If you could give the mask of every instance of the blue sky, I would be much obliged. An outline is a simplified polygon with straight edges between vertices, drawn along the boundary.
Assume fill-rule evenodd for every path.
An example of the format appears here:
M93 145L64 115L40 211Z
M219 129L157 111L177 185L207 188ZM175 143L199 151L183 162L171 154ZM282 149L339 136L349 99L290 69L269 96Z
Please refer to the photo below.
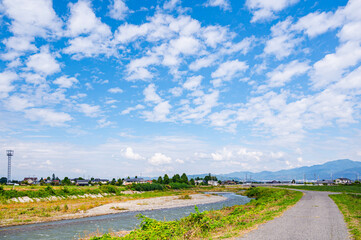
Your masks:
M2 0L0 6L1 39L0 48L0 123L1 175L6 176L6 149L14 149L13 177L58 175L63 176L105 177L156 176L166 173L226 173L236 171L271 171L321 163L341 157L361 161L360 97L361 91L361 1L250 0L242 1L218 0L186 1L176 0L162 1L100 0L96 1Z

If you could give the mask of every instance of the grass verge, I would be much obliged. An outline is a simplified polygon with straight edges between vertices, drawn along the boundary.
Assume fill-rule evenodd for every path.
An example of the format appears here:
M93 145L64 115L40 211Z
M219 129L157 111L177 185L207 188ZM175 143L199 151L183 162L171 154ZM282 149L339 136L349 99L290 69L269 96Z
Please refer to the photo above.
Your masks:
M174 221L159 221L140 215L138 216L142 221L139 229L135 229L129 234L123 237L116 237L108 234L98 237L90 238L93 240L118 239L148 239L152 240L159 239L203 239L207 238L216 239L220 239L237 236L255 227L259 224L266 222L278 216L289 207L293 205L302 197L302 193L283 189L262 188L258 187L246 190L245 194L250 197L255 198L251 202L245 205L238 205L230 207L226 207L221 210L207 211L200 213L196 207L196 212L182 219Z
M336 203L343 215L353 239L357 240L361 240L361 195L351 194L337 194L333 195L329 195L330 198L334 200L335 204Z
M274 186L277 187L283 188L298 189L304 190L319 191L340 192L353 193L361 193L361 184L355 184L351 185L343 185L323 186L311 186L307 185L291 186Z

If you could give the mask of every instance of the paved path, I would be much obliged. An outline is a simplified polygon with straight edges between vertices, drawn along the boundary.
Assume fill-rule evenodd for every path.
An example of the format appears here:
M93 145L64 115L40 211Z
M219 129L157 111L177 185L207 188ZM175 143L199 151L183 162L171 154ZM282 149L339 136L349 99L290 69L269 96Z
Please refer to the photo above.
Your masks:
M332 199L328 197L329 192L303 191L304 195L300 201L295 206L288 210L280 217L270 221L260 226L240 239L253 240L334 240L344 240L349 239L347 228L342 215L337 206Z

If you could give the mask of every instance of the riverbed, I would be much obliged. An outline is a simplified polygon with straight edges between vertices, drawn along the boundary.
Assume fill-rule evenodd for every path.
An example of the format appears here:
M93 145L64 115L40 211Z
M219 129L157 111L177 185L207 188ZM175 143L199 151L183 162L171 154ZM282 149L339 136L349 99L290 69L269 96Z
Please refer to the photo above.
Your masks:
M59 221L18 226L0 228L0 239L9 239L18 240L27 239L52 240L75 239L97 231L105 233L111 231L132 230L139 225L140 221L136 216L138 214L142 214L148 217L160 220L172 220L179 219L190 214L192 212L194 212L194 206L190 206L164 209L125 212L114 214L92 217ZM225 206L229 206L247 204L250 200L248 197L228 192L219 192L217 194L226 198L226 200L220 202L197 205L200 211L213 210L220 209Z

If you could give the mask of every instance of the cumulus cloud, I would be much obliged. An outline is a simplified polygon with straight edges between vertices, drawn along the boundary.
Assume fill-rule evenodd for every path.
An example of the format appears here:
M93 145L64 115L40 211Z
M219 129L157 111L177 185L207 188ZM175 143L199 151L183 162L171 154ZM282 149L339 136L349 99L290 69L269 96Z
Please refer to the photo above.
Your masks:
M80 59L86 57L96 56L100 54L104 54L108 56L115 54L115 52L111 45L110 41L112 34L110 27L104 23L101 22L100 18L97 18L91 7L90 2L85 0L79 0L76 4L69 3L71 15L67 23L67 35L74 38L69 40L69 46L63 50L65 53L73 55L73 58Z
M113 88L108 89L108 92L113 93L122 93L123 91L121 88L117 87Z
M71 88L74 84L78 83L78 80L77 79L73 77L62 76L60 77L56 79L55 79L53 83L59 85L59 87L64 88Z
M150 165L154 165L156 166L168 164L172 163L172 159L169 157L161 153L155 153L152 157L148 159L148 163L152 164Z
M269 80L268 81L268 87L281 87L285 85L287 83L292 80L293 77L298 76L299 76L306 73L310 68L311 67L307 64L309 63L301 62L297 61L299 60L295 60L287 64L282 64L276 68L276 69L271 72L269 72L266 74Z
M275 13L279 12L286 8L299 2L299 0L247 0L245 5L253 14L253 16L251 22L265 21L268 20L275 18Z
M37 50L36 46L32 43L35 41L35 37L39 36L43 38L48 38L62 35L62 21L56 14L52 6L52 0L3 0L2 4L5 15L12 19L10 29L14 36L10 37L4 41L8 53L2 54L2 58L8 60L12 60L22 55L28 51L33 51Z
M53 127L60 126L66 126L66 122L72 121L72 117L68 114L63 112L57 112L51 109L33 108L32 108L28 110L25 110L25 117L33 121L37 121L43 123L41 124L48 125Z
M14 96L9 97L7 101L6 102L6 107L11 111L22 111L27 108L35 106L34 105L34 104L30 102L29 101L29 100L23 97L12 95Z
M96 105L93 106L89 104L85 104L86 103L82 104L78 104L77 106L79 111L85 114L86 116L91 117L98 117L100 113L100 107Z
M129 11L129 8L128 8L123 0L114 0L110 6L109 5L110 12L109 10L109 15L113 18L117 20L123 20L126 16Z
M228 0L208 0L205 5L205 6L218 7L224 10L224 11L231 10L230 4Z
M135 160L141 160L145 158L139 154L134 152L133 148L129 147L126 148L121 150L121 155L126 158L128 159Z
M129 107L121 112L121 115L125 115L128 114L133 111L143 109L145 108L143 105L139 104L134 107Z
M55 55L50 53L49 48L48 46L44 46L43 48L42 46L40 53L35 54L30 56L26 62L27 68L39 73L46 75L51 75L55 73L60 71L60 64L56 61L55 56Z
M234 60L232 61L228 61L221 64L216 71L212 72L211 76L215 79L217 79L213 81L214 86L216 86L216 87L220 85L222 81L228 81L238 76L242 73L247 69L248 69L248 65L244 62L242 62L238 60Z
M161 102L162 98L161 100L160 96L156 93L156 89L154 83L150 84L144 89L143 93L145 97L145 101L148 102L158 103Z
M195 76L189 77L183 85L183 89L184 88L188 90L192 90L192 91L198 88L201 84L201 82L203 78L203 76L199 75L197 76Z
M9 71L5 71L5 72L0 73L0 99L8 97L9 92L13 91L14 89L14 85L13 87L12 82L16 80L18 77L18 75L14 72Z

